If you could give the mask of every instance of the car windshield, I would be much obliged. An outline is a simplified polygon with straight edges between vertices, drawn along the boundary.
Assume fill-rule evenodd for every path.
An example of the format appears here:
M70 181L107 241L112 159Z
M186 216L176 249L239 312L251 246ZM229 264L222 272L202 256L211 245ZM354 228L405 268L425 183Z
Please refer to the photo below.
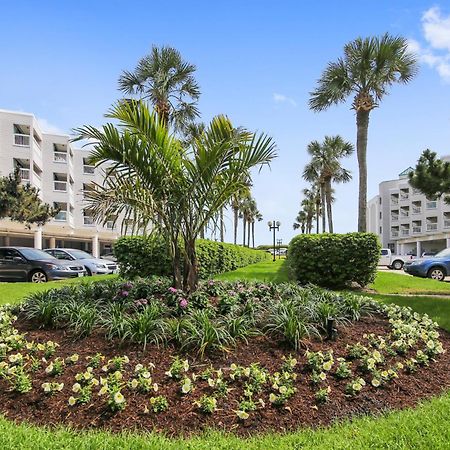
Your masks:
M20 251L25 258L29 260L52 260L56 259L56 258L49 254L41 250L29 248L25 248L27 249L20 249Z
M80 250L70 250L69 252L71 256L75 258L76 259L93 259L94 257L88 253Z
M435 255L437 257L446 257L450 256L450 248L446 248L448 249L445 249Z

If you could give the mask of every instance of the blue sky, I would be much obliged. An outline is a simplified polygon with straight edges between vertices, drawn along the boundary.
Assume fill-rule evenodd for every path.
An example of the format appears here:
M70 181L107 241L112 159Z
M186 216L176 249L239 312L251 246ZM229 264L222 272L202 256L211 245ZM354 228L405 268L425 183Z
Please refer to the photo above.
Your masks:
M406 167L414 164L423 149L430 148L441 154L450 154L450 5L446 2L369 0L337 2L333 1L302 2L296 1L232 1L217 3L206 1L174 2L98 0L70 2L2 0L0 19L0 108L33 112L47 129L69 130L83 124L103 124L103 113L118 98L117 79L123 69L133 69L137 61L148 52L152 45L171 45L180 50L184 58L198 66L197 77L202 93L200 105L203 120L207 121L220 112L227 114L235 124L264 131L273 136L279 146L279 157L271 167L254 178L254 195L265 220L257 226L256 243L270 242L267 220L277 219L283 222L279 236L286 242L293 236L292 223L299 209L301 190L307 184L301 180L301 173L307 160L306 145L312 140L336 133L355 143L356 131L354 114L349 105L341 105L319 114L310 112L307 107L308 95L327 63L340 56L345 43L359 36L377 35L387 31L410 39L412 48L420 54L421 72L410 85L394 87L378 109L371 116L368 147L369 197L376 195L379 181L394 178ZM335 229L339 232L356 230L357 212L357 166L355 155L343 163L353 172L354 181L336 188ZM232 229L230 212L227 226L229 239Z

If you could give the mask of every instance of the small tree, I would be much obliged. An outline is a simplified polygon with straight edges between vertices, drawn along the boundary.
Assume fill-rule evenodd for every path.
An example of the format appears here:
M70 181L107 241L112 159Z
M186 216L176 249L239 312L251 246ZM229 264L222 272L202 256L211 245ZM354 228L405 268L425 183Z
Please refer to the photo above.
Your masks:
M50 205L43 203L39 195L39 190L29 184L22 184L18 168L15 172L5 177L0 177L0 218L8 218L15 222L25 223L28 228L32 225L43 225L58 214L59 209L51 207Z
M434 198L446 194L445 199L446 203L450 204L450 162L439 159L436 153L428 149L423 152L423 153L419 159L414 171L409 174L409 180L411 185L425 194L429 198Z

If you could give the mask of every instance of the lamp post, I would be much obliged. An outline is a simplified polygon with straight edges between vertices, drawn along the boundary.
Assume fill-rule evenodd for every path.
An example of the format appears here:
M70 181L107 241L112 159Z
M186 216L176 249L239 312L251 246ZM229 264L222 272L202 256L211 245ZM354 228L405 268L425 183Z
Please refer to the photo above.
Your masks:
M273 229L273 260L275 263L276 259L276 255L275 257L276 249L276 231L278 231L281 224L279 221L269 221L268 224L269 230L272 231Z
M282 239L280 238L281 239L277 239L277 243L279 252L279 259L281 259L281 249Z

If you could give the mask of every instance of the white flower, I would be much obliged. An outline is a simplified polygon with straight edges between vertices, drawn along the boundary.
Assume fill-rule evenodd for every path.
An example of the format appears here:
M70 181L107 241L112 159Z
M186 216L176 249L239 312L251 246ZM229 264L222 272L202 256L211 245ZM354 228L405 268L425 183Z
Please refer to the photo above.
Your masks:
M72 388L72 391L76 393L80 391L81 387L82 386L78 383L75 383Z
M125 402L125 398L124 397L121 393L120 391L119 391L115 393L113 398L115 403L117 404L121 404Z
M77 400L72 396L68 399L68 404L71 406L75 405Z

